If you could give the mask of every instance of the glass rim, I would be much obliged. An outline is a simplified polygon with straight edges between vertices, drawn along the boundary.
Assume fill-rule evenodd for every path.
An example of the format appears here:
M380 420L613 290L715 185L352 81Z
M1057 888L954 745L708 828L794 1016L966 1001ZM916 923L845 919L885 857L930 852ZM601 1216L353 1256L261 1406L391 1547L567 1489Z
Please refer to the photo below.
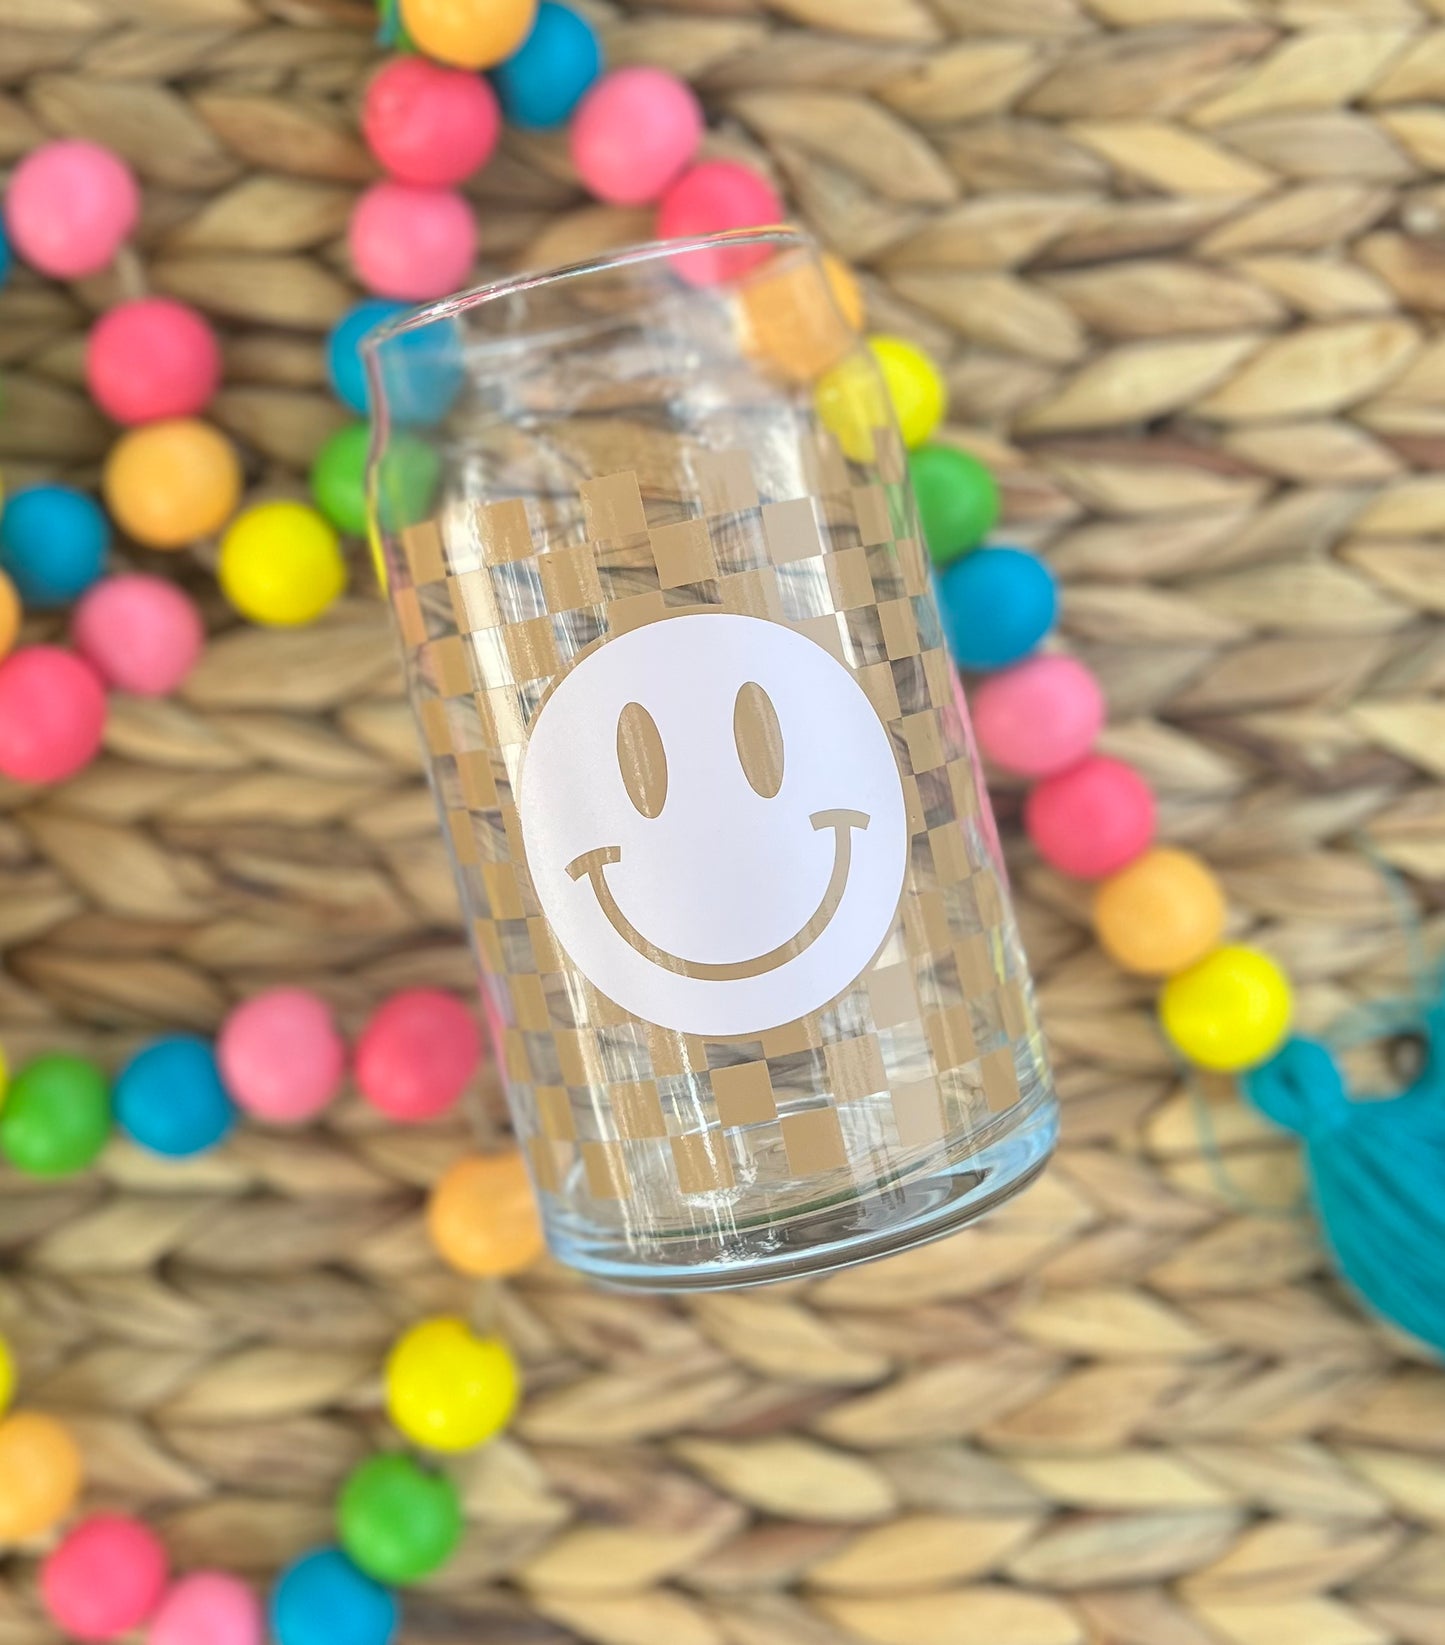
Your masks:
M793 225L775 225L731 230L693 237L647 241L624 246L577 262L541 270L521 272L490 281L396 315L368 332L360 341L362 354L373 355L383 344L406 333L463 314L486 303L548 285L593 274L648 264L661 259L735 246L768 245L816 252L816 243L810 234Z

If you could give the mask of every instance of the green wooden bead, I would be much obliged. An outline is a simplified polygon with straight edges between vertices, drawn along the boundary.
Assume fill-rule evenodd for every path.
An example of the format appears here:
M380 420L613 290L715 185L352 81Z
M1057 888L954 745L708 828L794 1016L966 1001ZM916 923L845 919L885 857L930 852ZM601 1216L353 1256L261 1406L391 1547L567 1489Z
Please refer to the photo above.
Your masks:
M367 534L366 464L370 435L368 424L357 422L340 429L328 439L317 454L310 472L310 487L317 507L338 530L354 536ZM379 472L379 499L383 527L394 531L424 519L429 508L439 473L439 458L430 444L415 436L400 432L389 441Z
M403 1454L378 1454L361 1463L346 1480L336 1506L339 1541L354 1563L370 1577L392 1586L418 1581L443 1565L457 1546L464 1525L456 1486L446 1475L428 1470Z
M14 1167L33 1176L54 1177L81 1171L93 1161L102 1149L111 1131L111 1109L108 1080L101 1067L81 1057L58 1053L36 1058L13 1078L0 1113L0 1151Z
M923 446L909 455L909 471L931 559L940 567L979 546L993 527L999 514L999 493L992 474L978 458L952 447L935 444Z

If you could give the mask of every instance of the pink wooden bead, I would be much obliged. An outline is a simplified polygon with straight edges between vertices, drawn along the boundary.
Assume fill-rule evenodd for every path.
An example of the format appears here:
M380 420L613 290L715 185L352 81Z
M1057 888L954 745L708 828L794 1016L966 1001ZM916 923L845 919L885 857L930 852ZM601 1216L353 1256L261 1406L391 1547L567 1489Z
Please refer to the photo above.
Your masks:
M660 69L642 66L619 69L602 77L585 95L574 114L570 130L570 147L574 166L584 186L601 200L620 205L638 205L655 200L690 162L703 136L703 113L694 92L682 80Z
M449 189L420 187L388 181L374 184L361 195L352 212L347 236L354 273L363 286L376 295L423 302L466 287L477 254L478 232L472 209L458 193Z
M219 344L211 326L192 306L166 297L146 297L118 304L97 320L88 337L85 365L88 388L98 407L116 422L131 425L156 420L194 416L204 410L220 386L222 362Z
M138 220L140 201L139 187L129 167L109 149L80 138L50 142L33 151L16 167L5 195L5 219L16 251L30 265L53 278L72 279L99 272L109 264Z
M175 690L184 681L201 654L205 639L204 623L193 599L168 579L141 573L125 573L100 580L81 599L72 617L72 639L76 648L110 687L141 696L163 696Z
M1090 880L1113 874L1142 854L1154 838L1155 804L1151 789L1135 769L1116 758L1094 754L1063 772L1044 779L1030 791L1023 810L1026 832L1045 861L1068 877Z
M482 1056L480 1035L470 1010L452 995L430 988L413 988L394 995L374 1013L358 1041L355 1054L355 1078L363 1098L395 1120L418 1123L444 1112L456 1102L472 1077Z
M658 239L685 239L733 230L781 224L786 214L779 196L767 179L749 166L730 161L708 161L690 168L670 186L660 202L655 231ZM712 286L737 277L766 260L773 250L765 244L708 250L673 259L674 270L691 285Z
M417 56L397 57L383 66L368 84L362 111L362 132L377 161L397 180L415 185L446 186L462 182L486 163L495 148L502 127L498 100L489 82L477 74L445 66Z
M167 1583L167 1555L157 1535L136 1519L118 1514L96 1514L76 1525L40 1566L40 1590L47 1611L61 1629L80 1641L108 1641L125 1634L147 1620L156 1609Z
M156 1612L147 1635L147 1645L262 1645L264 1634L263 1612L259 1599L249 1585L234 1576L216 1571L199 1571L181 1578L169 1589Z
M1093 673L1074 657L1043 654L986 677L972 694L973 720L980 745L991 760L1003 770L1028 777L1044 777L1071 767L1089 753L1105 721L1104 696Z
M103 683L90 662L54 646L30 646L13 652L0 663L0 773L20 782L53 783L75 774L92 760L101 746L106 716L106 698Z
M315 993L296 987L277 987L257 995L234 1010L225 1021L217 1042L217 1055L223 1081L237 1104L259 1119L278 1125L304 1122L325 1107L338 1091L344 1074L347 1052L328 1004Z

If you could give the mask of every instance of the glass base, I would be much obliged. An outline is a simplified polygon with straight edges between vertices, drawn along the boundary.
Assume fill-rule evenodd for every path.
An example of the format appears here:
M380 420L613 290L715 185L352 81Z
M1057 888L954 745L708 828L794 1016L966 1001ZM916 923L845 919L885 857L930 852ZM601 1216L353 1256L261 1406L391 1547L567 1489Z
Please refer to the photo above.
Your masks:
M557 1258L606 1286L627 1290L693 1291L741 1288L831 1272L903 1251L950 1234L998 1206L1037 1177L1052 1152L1059 1128L1057 1104L1050 1100L1036 1104L1034 1113L988 1148L856 1196L850 1196L782 1220L743 1230L734 1228L710 1238L690 1232L654 1239L641 1252L618 1231L550 1228L548 1237Z

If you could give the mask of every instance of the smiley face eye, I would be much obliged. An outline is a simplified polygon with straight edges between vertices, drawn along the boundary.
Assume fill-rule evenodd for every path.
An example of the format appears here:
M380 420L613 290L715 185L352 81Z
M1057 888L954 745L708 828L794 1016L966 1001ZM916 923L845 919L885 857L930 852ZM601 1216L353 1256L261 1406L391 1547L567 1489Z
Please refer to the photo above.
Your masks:
M624 706L619 715L616 738L617 758L623 781L632 804L645 818L654 819L662 812L667 796L668 776L666 757L660 733L651 714L639 703L632 701Z
M766 691L757 682L749 681L740 688L734 705L733 724L735 742L740 762L750 785L762 798L774 798L782 785L784 765L783 739L776 711Z

